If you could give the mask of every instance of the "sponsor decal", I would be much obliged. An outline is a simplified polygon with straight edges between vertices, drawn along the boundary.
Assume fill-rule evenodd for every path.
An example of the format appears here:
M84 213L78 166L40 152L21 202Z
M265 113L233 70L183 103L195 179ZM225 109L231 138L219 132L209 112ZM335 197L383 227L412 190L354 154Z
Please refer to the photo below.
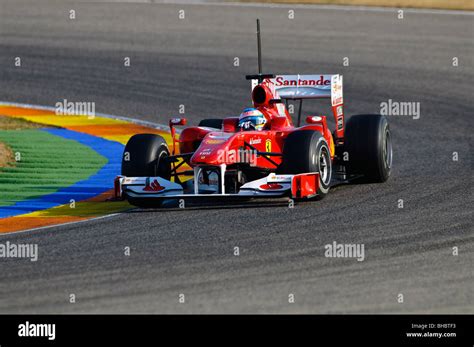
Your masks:
M205 144L215 145L216 144L221 144L225 142L225 140L223 139L207 139L205 142Z
M325 86L330 85L331 82L330 79L325 79L325 75L320 75L319 78L304 78L304 76L299 77L299 75L290 75L286 76L277 76L275 79L275 84L277 87L286 86Z
M250 145L260 144L262 140L261 138L251 138L249 144L250 142Z
M264 81L270 89L276 99L292 97L295 98L325 98L331 96L331 80L333 75L327 75L316 74L312 75L278 75L272 79L267 79ZM281 115L286 115L283 109L279 110ZM252 89L254 88L257 82L252 81Z
M200 158L202 159L211 154L212 152L212 150L208 148L204 149L198 154L202 157Z
M337 120L337 129L340 130L343 128L343 117L338 117Z
M265 143L266 152L271 152L272 148L272 143L271 139L267 139Z
M333 75L332 77L331 92L331 96L332 106L334 106L339 105L343 103L343 92L342 87L343 79L342 75Z
M293 176L294 175L270 175L267 180L267 181L278 182L283 182L281 181L289 182Z
M343 109L342 105L341 105L336 108L337 120L337 129L340 130L343 128Z
M157 180L155 178L150 184L150 180L148 177L146 181L146 185L143 189L143 191L152 192L156 192L161 191L165 189L165 187L161 186Z

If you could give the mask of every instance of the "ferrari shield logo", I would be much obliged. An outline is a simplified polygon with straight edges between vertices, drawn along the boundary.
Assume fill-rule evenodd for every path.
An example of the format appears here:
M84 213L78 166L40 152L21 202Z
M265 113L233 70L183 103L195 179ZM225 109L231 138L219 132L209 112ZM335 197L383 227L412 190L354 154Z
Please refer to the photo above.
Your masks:
M267 139L266 142L266 152L271 152L272 146L271 139Z

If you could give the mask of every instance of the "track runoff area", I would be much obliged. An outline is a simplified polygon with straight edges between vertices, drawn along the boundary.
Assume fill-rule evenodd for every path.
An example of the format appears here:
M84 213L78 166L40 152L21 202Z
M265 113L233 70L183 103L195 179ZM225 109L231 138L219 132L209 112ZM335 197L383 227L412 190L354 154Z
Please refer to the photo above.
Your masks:
M124 145L133 134L150 133L158 134L170 141L170 134L162 128L146 125L126 119L108 115L84 114L38 106L6 103L0 103L0 141L8 151L8 159L0 170L0 233L10 233L31 230L69 223L76 223L96 218L101 218L133 208L125 201L113 201L114 193L113 184L115 177L119 175Z

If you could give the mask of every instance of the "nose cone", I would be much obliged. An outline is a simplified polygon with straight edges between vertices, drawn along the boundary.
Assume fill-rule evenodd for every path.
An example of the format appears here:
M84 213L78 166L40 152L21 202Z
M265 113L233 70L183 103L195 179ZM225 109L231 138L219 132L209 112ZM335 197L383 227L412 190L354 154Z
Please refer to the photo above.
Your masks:
M193 165L203 164L210 165L215 165L226 164L225 159L226 157L225 153L232 147L236 136L235 134L220 132L211 132L203 139L199 147L191 158L190 162L192 166Z

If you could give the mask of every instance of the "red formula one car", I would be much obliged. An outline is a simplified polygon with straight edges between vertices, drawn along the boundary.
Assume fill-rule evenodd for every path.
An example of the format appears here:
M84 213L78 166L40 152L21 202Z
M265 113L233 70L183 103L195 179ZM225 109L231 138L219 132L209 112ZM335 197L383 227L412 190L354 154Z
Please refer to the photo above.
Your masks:
M251 95L254 108L246 109L240 116L221 119L205 119L196 126L187 127L178 134L175 127L186 125L186 120L182 118L171 119L169 123L173 140L171 151L163 137L153 134L140 134L132 136L125 147L122 165L122 176L116 177L115 188L117 197L124 198L134 205L142 207L158 207L164 200L197 199L226 199L284 197L297 199L324 198L332 185L357 180L384 182L389 178L392 162L392 149L390 131L386 118L381 115L355 115L345 124L344 120L342 75L266 75L261 73L260 34L257 20L259 74L245 76L253 82ZM336 129L332 132L328 127L325 115L306 116L306 125L300 126L302 100L330 98ZM288 110L288 100L300 101L296 127ZM182 170L184 164L193 170Z

